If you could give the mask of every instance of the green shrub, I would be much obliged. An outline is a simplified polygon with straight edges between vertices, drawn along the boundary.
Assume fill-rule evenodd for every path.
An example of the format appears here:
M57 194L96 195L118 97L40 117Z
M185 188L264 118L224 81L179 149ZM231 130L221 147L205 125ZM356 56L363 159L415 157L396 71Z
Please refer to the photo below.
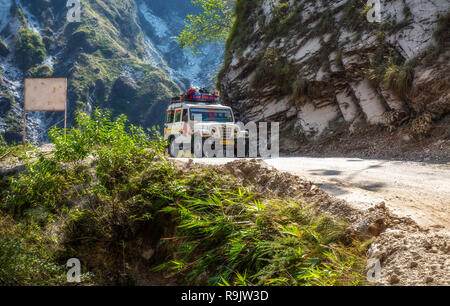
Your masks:
M0 39L0 56L6 57L9 53L10 52L7 44Z
M384 73L382 81L387 89L390 89L397 93L400 97L405 98L407 97L410 91L414 73L413 69L410 65L398 66L392 63L386 67Z
M343 13L340 22L342 26L346 29L351 30L360 30L359 27L366 27L371 23L368 23L366 19L366 15L369 9L369 7L365 5L365 1L355 0L348 0L343 7Z
M0 286L30 286L57 285L61 284L64 276L64 270L62 266L54 263L51 255L52 251L48 249L40 236L37 232L38 230L32 226L22 226L22 229L10 219L0 214ZM33 245L30 241L40 239L40 243Z
M19 32L19 37L18 39L15 53L18 66L25 72L31 68L42 63L46 57L46 53L45 46L40 36L31 30L25 28L21 28Z
M34 67L27 71L26 75L27 77L40 78L48 78L52 77L53 73L53 70L49 67L46 65L42 65L40 66Z
M57 213L61 208L70 204L70 198L73 196L67 191L75 185L81 184L86 177L81 175L81 168L71 171L67 169L54 160L41 156L38 161L27 163L25 172L19 176L10 178L10 185L3 195L5 200L2 208L7 211L16 216L23 216L28 209L33 208L45 209L49 213ZM48 213L44 213L44 219Z
M103 111L96 108L91 116L81 112L78 113L76 118L77 126L73 128L66 133L61 129L55 128L51 130L49 134L50 138L56 147L55 156L59 161L68 162L80 161L84 159L91 153L97 155L104 156L105 151L115 155L115 160L121 160L148 153L155 156L163 151L165 146L160 136L153 128L151 137L141 129L132 125L126 126L127 120L126 116L122 115L112 120L110 111Z
M126 126L124 116L111 121L110 113L96 110L92 116L78 114L78 126L68 131L65 139L62 130L52 130L52 137L57 145L53 156L29 163L25 172L9 181L9 186L0 198L3 210L14 213L17 219L39 225L42 229L57 226L59 235L59 259L76 257L87 264L86 269L94 273L97 284L134 284L135 267L143 263L142 267L175 270L183 275L186 284L233 285L353 285L364 284L362 273L366 257L361 242L350 239L345 233L347 225L344 221L325 215L317 214L304 203L278 198L265 197L256 192L251 185L245 187L236 179L226 173L204 168L188 171L164 159L163 154L166 144L158 134L148 135L138 128ZM14 260L4 262L5 271L19 270L18 283L34 284L34 276L19 277L30 274L24 260L36 267L33 257L45 262L43 282L58 274L53 268L55 246L48 247L47 254L36 246L30 246L19 235L4 235L12 239L3 239L0 234L1 254ZM139 254L150 247L156 252L153 258L144 262ZM4 278L11 284L16 282L15 278L8 279L5 273ZM92 162L83 161L89 154Z

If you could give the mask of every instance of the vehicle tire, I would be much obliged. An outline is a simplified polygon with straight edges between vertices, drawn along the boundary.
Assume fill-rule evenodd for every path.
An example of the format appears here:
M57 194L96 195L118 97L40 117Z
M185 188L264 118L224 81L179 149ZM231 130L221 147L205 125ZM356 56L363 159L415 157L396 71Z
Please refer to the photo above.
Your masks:
M174 137L171 137L169 141L169 147L168 149L170 157L175 158L178 156L179 148L178 146L177 148L176 142Z
M204 150L203 153L203 157L208 158L214 158L216 156L215 153L215 144L214 141L211 145L211 148L213 152L209 152ZM204 146L206 141L210 141L210 139L205 139L207 138L203 139L203 146Z
M248 139L245 139L244 142L245 147L244 148L244 156L239 157L238 154L238 148L239 142L243 141L237 137L235 140L235 146L234 151L236 159L237 158L248 158L249 156L249 143Z
M203 151L203 147L204 141L203 143L203 138L199 136L195 136L193 140L193 153L195 158L201 158L204 156Z

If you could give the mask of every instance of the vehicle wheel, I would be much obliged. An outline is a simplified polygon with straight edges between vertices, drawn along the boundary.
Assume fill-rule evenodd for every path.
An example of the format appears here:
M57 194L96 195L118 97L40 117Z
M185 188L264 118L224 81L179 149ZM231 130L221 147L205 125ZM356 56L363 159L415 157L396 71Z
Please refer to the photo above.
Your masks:
M169 147L169 153L170 157L175 158L178 156L179 148L177 145L174 137L173 136L170 140Z
M234 147L235 157L238 158L248 158L249 156L249 143L248 139L243 140L238 138L235 141L235 149ZM244 156L238 156L238 147L241 141L244 141Z
M214 158L215 156L215 142L211 143L211 146L212 152L210 152L207 150L205 151L204 149L203 154L203 156L207 158ZM212 139L206 139L203 141L203 145L204 145L206 141L212 141Z
M203 156L203 141L202 137L198 136L194 137L193 153L196 159L197 158L202 158Z

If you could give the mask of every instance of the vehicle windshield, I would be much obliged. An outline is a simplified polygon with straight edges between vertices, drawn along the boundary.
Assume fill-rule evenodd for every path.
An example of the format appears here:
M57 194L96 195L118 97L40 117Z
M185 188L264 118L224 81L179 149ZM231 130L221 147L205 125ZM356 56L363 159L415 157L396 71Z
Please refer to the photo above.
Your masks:
M215 122L233 122L233 117L232 113L230 109L220 109L200 108L191 108L190 111L190 117L191 121Z

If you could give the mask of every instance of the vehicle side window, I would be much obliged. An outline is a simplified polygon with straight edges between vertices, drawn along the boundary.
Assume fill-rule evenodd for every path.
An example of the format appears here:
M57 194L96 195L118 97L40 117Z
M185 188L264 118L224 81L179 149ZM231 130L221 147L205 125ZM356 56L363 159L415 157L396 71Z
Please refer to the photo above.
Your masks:
M174 117L174 111L168 111L167 114L166 123L173 123Z
M173 122L180 122L181 116L181 110L177 110L175 114L175 121Z
M183 110L182 121L184 122L188 122L188 110L186 109Z

